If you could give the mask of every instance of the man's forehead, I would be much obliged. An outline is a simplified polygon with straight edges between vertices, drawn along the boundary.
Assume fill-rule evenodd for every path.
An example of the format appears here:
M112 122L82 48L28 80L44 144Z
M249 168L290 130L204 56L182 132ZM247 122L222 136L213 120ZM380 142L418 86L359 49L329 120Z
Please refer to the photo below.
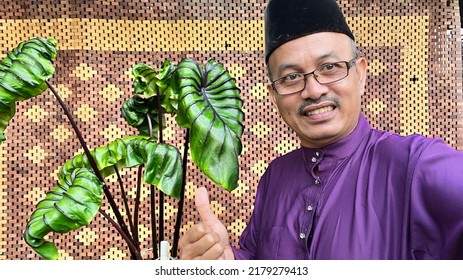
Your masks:
M343 34L327 32L319 32L321 33L312 34L301 37L287 42L278 47L269 57L269 63L273 57L278 57L280 60L282 57L287 58L293 57L297 59L302 56L309 57L314 60L321 60L340 57L344 55L352 53L352 40Z

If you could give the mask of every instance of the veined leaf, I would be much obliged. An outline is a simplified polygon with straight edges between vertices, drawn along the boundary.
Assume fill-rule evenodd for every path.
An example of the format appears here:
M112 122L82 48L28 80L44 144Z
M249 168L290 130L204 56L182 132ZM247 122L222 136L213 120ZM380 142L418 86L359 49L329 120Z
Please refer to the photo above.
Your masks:
M46 195L45 199L39 202L28 223L24 235L25 242L45 259L55 259L59 258L57 247L51 242L47 241L43 238L50 232L65 233L89 224L100 208L103 197L103 184L91 170L89 161L84 153L75 157L64 164L58 174L58 185ZM176 198L180 196L182 181L182 163L180 154L176 147L164 144L159 144L141 136L132 136L122 139L118 139L106 145L90 151L103 177L109 176L115 172L115 168L134 167L142 164L146 165L143 177L144 182L154 185L166 194Z
M50 232L65 233L79 228L90 223L90 222L96 214L101 205L103 194L102 184L91 170L84 168L77 168L59 180L59 185L55 187L52 191L48 192L44 200L40 201L37 205L37 209L32 214L24 233L24 238L27 244L33 248L40 255L46 259L57 259L59 255L56 247L53 243L46 241L43 237Z
M134 167L142 164L146 165L145 171L143 177L145 183L156 185L156 187L166 194L175 198L179 198L182 178L182 163L180 153L176 147L168 144L159 144L148 138L143 136L130 136L125 138L116 140L104 146L93 149L90 153L94 159L103 177L107 177L115 172L114 166L121 168ZM81 154L66 162L62 167L58 173L60 177L67 177L74 169L81 168L91 168L89 161L85 154Z
M135 95L129 99L124 102L121 110L122 112L122 116L130 126L137 128L141 136L150 136L157 141L159 128L159 115L156 104L157 102L153 100L157 97L144 98L139 95ZM163 114L163 128L166 126L165 118ZM150 133L150 127L152 131L152 136Z
M149 98L155 96L160 95L161 105L164 111L160 113L164 113L175 114L177 110L178 97L175 91L172 90L171 85L172 74L176 67L166 60L163 64L163 67L157 72L147 64L138 64L133 67L134 81L134 93L137 94L143 95L144 98Z
M140 135L151 136L157 140L159 128L159 114L164 119L164 113L175 114L177 110L177 96L170 86L172 75L175 68L169 61L165 61L162 68L159 73L146 64L138 64L133 67L134 81L134 91L135 95L124 103L122 107L122 115L129 125L139 129ZM165 121L163 121L163 127L165 127ZM152 129L152 135L150 135L150 129Z
M176 89L178 91L179 99L177 122L180 126L191 129L190 139L192 159L209 178L226 189L230 191L237 187L238 173L238 157L242 150L241 137L243 130L243 123L244 115L242 109L242 101L240 97L240 91L234 80L221 64L217 63L213 60L209 60L205 67L201 68L194 60L188 58L181 61L178 65L175 73Z
M0 143L4 141L5 137L3 133L16 111L16 102L31 98L41 94L47 89L46 81L53 75L55 70L52 63L55 59L57 54L56 47L57 43L55 39L36 38L20 43L18 47L12 50L5 58L0 61Z

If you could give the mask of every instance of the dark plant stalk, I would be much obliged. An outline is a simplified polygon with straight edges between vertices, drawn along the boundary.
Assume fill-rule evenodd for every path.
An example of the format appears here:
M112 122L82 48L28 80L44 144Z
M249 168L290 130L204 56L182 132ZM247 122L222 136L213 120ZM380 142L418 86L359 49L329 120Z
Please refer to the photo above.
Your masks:
M154 212L150 215L151 219L151 223L152 227L151 229L152 237L153 258L153 259L157 259L159 256L158 252L157 239L157 235L156 230L157 232L156 221L156 216ZM150 185L150 203L151 209L155 209L155 207L156 189L154 185Z
M93 157L90 152L83 138L82 134L78 128L76 123L70 112L61 98L57 92L51 84L46 81L47 86L48 86L61 106L77 136L80 143L85 153L94 172L100 181L100 182L104 183L104 179L101 174L95 162ZM104 189L106 186L106 184L104 184Z
M132 236L135 236L134 230L134 226L132 220L132 218L129 205L127 199L127 197L122 179L122 178L117 167L115 166L114 165L114 169L118 179L120 190L121 188L122 196L123 200L126 211L127 219L128 220L130 229L132 233Z
M162 191L159 191L159 247L160 245L160 241L163 241L164 239L164 195Z
M139 218L140 199L141 189L142 184L143 164L138 167L137 177L136 196L135 200L134 213L134 231L133 236L135 244L139 247L139 232L138 234Z
M138 260L142 260L143 259L140 253L140 252L132 241L130 237L130 236L127 235L115 221L100 208L99 211L115 228L120 234L124 240L125 240L128 245L133 257Z
M164 239L164 193L161 191L159 191L159 241L161 241L165 240ZM158 114L159 132L159 143L163 144L164 143L163 134L163 112L161 102L161 98L159 90L159 88L157 88L157 93L156 97ZM159 243L159 247L160 246L160 242Z
M187 173L188 156L189 144L189 138L190 130L186 128L183 156L183 166L182 164L183 171L182 186L181 190L180 199L178 203L178 208L174 233L172 249L171 250L171 255L173 258L177 258L178 244L180 236L180 229L182 221L183 212L184 204L184 196L186 183Z
M152 241L153 255L153 259L157 259L159 256L158 252L157 239L157 235L156 230L157 232L156 221L156 217L154 211L155 207L155 198L156 190L155 186L151 185L150 186L150 206L153 211L154 212L150 215L151 219L151 223L152 227L151 226ZM149 131L150 138L153 138L153 132L151 119L150 118L148 113L147 116Z
M114 212L121 229L125 235L129 235L129 232L115 201L107 186L104 182L105 182L99 170L93 157L90 152L80 131L74 119L66 105L57 92L53 86L47 81L45 81L48 87L52 92L62 108L68 119L77 136L80 143L85 153L94 172L98 178L103 184L103 189L112 209Z

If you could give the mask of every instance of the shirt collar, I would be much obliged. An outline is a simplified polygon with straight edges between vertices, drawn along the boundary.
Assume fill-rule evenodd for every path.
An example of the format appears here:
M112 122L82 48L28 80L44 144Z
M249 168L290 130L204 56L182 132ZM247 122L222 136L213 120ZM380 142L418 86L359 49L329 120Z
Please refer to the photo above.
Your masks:
M313 161L313 155L319 154L324 156L324 158L328 157L336 159L342 159L352 154L356 151L358 147L365 137L369 134L372 129L368 122L363 115L360 115L357 125L353 131L346 137L337 142L333 143L321 148L312 148L302 147L305 160L308 163Z

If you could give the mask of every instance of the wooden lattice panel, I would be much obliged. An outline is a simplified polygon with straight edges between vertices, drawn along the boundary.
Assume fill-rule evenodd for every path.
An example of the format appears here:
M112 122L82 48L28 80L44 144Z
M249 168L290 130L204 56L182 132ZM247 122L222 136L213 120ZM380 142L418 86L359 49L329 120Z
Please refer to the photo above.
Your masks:
M58 41L59 54L56 63L56 73L51 80L71 110L90 147L101 146L116 138L135 133L120 116L121 103L132 95L131 67L142 61L157 69L165 59L178 63L184 57L191 57L200 62L213 58L228 68L241 88L245 114L244 150L240 159L240 175L239 188L230 193L216 187L191 164L189 168L185 210L182 222L182 232L198 221L193 202L194 189L199 186L209 186L212 207L231 233L231 241L235 245L251 213L258 180L271 160L298 146L298 140L273 109L266 92L267 81L263 55L263 11L266 0L233 1L229 0L149 1L84 1L80 0L62 1L19 1L5 0L0 3L0 52L5 53L31 37L55 37ZM369 61L367 89L363 99L362 110L374 127L402 134L420 133L440 137L455 148L463 149L462 94L461 54L458 1L417 0L395 1L344 0L339 2L356 37L361 52ZM36 98L18 103L16 115L7 128L5 142L0 145L0 259L39 259L23 240L22 233L35 204L55 185L58 169L66 160L82 151L67 120L51 94L46 93ZM56 242L63 259L130 259L126 245L104 218L99 214L89 226L67 234L49 236ZM144 257L151 258L149 188L145 186L141 195L140 230ZM176 219L177 201L167 197L165 207L165 238L171 240ZM166 141L182 148L184 131L175 127L173 119L168 118L169 128L165 135ZM123 170L123 174L130 200L134 200L135 170ZM108 183L115 196L119 197L115 177L110 177ZM106 202L103 209L109 210Z

